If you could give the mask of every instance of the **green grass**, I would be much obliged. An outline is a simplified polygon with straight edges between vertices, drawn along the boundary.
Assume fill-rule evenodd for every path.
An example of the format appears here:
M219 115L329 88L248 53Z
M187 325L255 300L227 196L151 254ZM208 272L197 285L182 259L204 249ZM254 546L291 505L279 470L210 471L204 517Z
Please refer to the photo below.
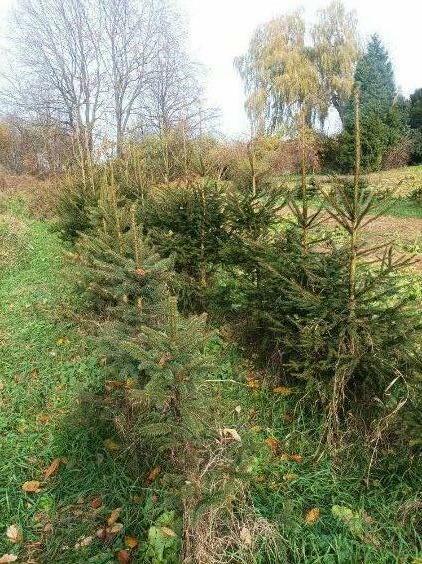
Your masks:
M31 555L41 562L81 563L86 562L114 562L114 551L123 546L122 534L140 535L144 528L142 506L133 500L133 496L140 493L142 486L127 471L124 452L112 455L104 447L104 440L113 435L113 427L95 403L96 393L102 389L103 373L93 344L72 324L63 320L61 308L72 301L72 288L63 275L63 248L56 235L51 233L47 224L30 220L15 208L12 212L18 211L18 217L8 214L0 220L3 248L0 292L0 554L14 552L25 562ZM79 537L94 535L112 509L123 506L121 521L126 528L107 545L95 538L88 548L75 550L74 546ZM17 524L23 533L24 543L13 545L6 539L6 526ZM57 457L66 458L57 475L43 481L43 470ZM22 484L30 479L43 482L41 492L27 494L22 491ZM104 505L98 510L92 509L89 502L100 495ZM34 542L41 542L41 546L30 545Z
M116 552L123 547L125 533L135 536L144 544L152 516L162 513L161 491L145 485L143 469L133 464L132 454L123 449L110 454L103 442L110 437L117 442L104 396L104 371L96 345L65 315L74 302L72 283L66 281L62 244L46 223L29 220L22 207L15 204L0 217L1 265L0 292L0 554L14 552L24 561L71 564L115 562ZM266 383L256 390L231 382L247 371L237 351L222 342L220 377L227 380L221 388L234 405L239 405L248 423L239 429L246 449L251 448L251 478L250 494L258 512L279 526L282 538L278 556L271 560L256 555L256 563L275 564L279 562L341 564L365 562L369 564L412 563L422 555L417 530L417 493L421 485L413 453L407 459L397 452L387 453L371 475L368 488L365 483L368 455L349 445L342 466L335 468L329 456L316 456L321 429L319 419L305 402L295 408L298 391L288 398L274 394ZM122 532L105 544L94 535L112 510L123 507L119 520L124 526ZM270 437L278 439L281 453L301 454L303 462L295 462L271 453L265 442ZM23 531L24 542L14 545L6 539L5 528L14 523ZM44 481L43 472L55 457L66 459L56 475ZM331 512L334 505L345 507L353 512L352 522L345 523ZM29 480L41 480L41 492L32 494L22 492L22 484ZM315 524L306 524L304 517L311 507L320 509L320 517ZM89 546L75 550L78 539L94 536ZM100 496L104 505L94 510L89 502ZM151 506L151 492L158 496L155 508ZM236 417L224 423L235 427ZM144 557L137 555L134 562L145 562Z
M254 505L261 515L278 524L284 541L280 549L281 561L299 563L358 563L379 564L413 562L422 555L418 513L416 501L422 484L417 465L411 453L405 457L392 449L370 475L368 487L366 483L369 453L360 451L359 444L348 444L337 467L327 454L318 456L318 447L321 436L321 419L305 401L298 405L295 400L303 394L297 387L289 397L277 396L269 383L264 383L259 390L236 389L231 390L242 408L250 411L252 428L256 441L263 443L269 437L278 439L280 454L271 455L268 448L257 455L255 463L255 484L251 489ZM343 522L333 515L332 508L337 505L352 510L357 528ZM305 515L312 508L320 509L320 517L314 525L305 524ZM302 463L284 459L280 453L299 454L303 457ZM233 357L229 363L228 372L241 362L234 350ZM414 507L405 517L404 507Z
M410 218L422 218L422 205L416 201L406 198L394 198L386 211L386 215L397 217Z

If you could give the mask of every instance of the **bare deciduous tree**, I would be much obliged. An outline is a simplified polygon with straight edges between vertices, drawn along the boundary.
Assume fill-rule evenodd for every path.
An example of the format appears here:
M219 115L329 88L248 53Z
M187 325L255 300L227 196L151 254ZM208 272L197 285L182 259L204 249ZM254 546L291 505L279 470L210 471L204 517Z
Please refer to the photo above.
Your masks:
M12 56L13 66L8 78L11 86L7 94L12 112L38 121L55 122L66 128L73 135L81 157L91 157L96 135L101 126L107 135L114 131L117 151L121 151L125 138L133 134L167 131L183 122L183 127L198 127L205 114L201 109L202 92L198 82L198 69L190 60L184 49L185 31L181 17L167 0L17 0L14 21L15 36Z
M119 150L134 117L140 114L157 59L159 48L160 36L163 32L161 21L165 7L163 3L156 0L145 0L139 3L132 0L100 0L101 9L104 17L106 34L102 47L104 60L110 87L116 131L116 143Z
M100 48L101 24L94 0L19 0L15 14L15 23L17 35L17 55L16 60L21 78L17 94L20 98L20 103L33 112L47 114L69 128L83 148L88 153L92 152L94 129L99 118L103 102L102 96L104 87Z

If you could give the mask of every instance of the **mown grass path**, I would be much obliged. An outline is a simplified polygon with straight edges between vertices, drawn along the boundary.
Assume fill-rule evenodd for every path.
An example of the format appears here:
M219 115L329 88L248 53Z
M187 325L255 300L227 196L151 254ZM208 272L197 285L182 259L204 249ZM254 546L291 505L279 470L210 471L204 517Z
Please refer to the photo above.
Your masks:
M0 557L5 553L17 554L20 562L115 562L115 551L123 545L123 533L135 534L141 520L138 514L141 509L131 502L137 485L124 474L124 466L118 463L119 453L113 455L104 448L104 441L112 432L109 425L99 417L91 420L96 405L90 400L101 387L102 373L94 348L72 323L66 322L59 313L64 303L72 301L72 288L63 275L63 250L61 242L46 224L7 213L0 217L1 270L0 275ZM105 546L94 535L112 509L124 506L121 519L126 527L122 533ZM6 527L16 524L23 536L23 541L14 544L6 537ZM39 493L25 493L21 486L29 480L41 481ZM43 472L57 458L61 459L60 469L46 480ZM85 547L74 549L78 539L91 536L95 538ZM101 499L102 507L92 508L92 499Z

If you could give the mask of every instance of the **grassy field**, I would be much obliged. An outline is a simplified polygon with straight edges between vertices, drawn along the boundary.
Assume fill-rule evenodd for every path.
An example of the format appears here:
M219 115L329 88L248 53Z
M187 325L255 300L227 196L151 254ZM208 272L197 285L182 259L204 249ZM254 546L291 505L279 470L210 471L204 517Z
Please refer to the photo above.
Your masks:
M0 287L0 528L0 554L17 554L21 563L104 563L117 561L119 550L131 548L133 562L171 563L175 560L144 557L151 516L161 513L159 479L152 485L145 480L145 469L135 468L115 434L108 414L101 355L94 344L66 314L75 307L72 284L66 280L63 245L47 223L29 218L21 205L12 202L4 209L0 219L1 264ZM295 408L295 392L290 396L274 394L270 382L261 381L255 386L246 385L247 367L243 368L238 353L229 345L220 345L227 348L220 378L228 380L223 389L248 416L246 426L237 430L259 446L254 459L250 495L258 512L279 527L281 540L277 553L270 559L257 554L255 562L262 564L283 562L340 564L359 563L419 563L421 555L418 531L418 498L421 482L414 459L397 461L396 452L386 453L382 467L377 467L367 484L364 458L351 451L343 468L334 468L329 456L317 457L319 419L311 419L307 407ZM99 538L112 511L122 507L118 520L122 527L114 534ZM151 499L158 505L151 511Z
M135 501L140 485L126 474L125 453L111 451L104 447L114 430L107 420L102 420L95 406L95 393L103 388L104 378L94 346L70 323L63 320L63 310L72 300L70 285L63 280L63 249L56 235L51 233L47 224L29 220L16 207L2 216L0 231L2 262L0 285L0 449L0 553L17 553L21 562L92 562L112 562L116 550L124 546L124 534L137 536L142 527L142 507ZM124 523L124 530L106 547L95 536L95 532L103 526L111 511L118 507L124 508L119 520ZM23 542L12 544L6 536L6 528L15 524L23 536ZM28 481L40 481L38 493L26 493L21 487ZM56 459L60 459L60 468L48 478L44 473ZM75 550L78 540L86 538L87 546Z
M369 184L384 189L395 191L397 196L402 197L408 197L414 190L422 187L422 165L418 166L411 166L395 169L377 172L372 173L368 175L368 180Z

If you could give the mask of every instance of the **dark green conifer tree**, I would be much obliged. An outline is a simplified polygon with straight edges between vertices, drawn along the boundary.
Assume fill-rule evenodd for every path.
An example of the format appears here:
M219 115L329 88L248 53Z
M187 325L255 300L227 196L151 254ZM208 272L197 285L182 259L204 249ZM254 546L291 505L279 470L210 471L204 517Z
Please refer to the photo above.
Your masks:
M140 323L148 322L156 310L156 306L167 294L167 286L171 279L172 259L161 259L142 233L142 229L138 224L135 206L117 205L115 186L106 185L102 191L94 222L98 227L90 233L81 234L75 249L79 267L78 276L80 285L91 306L105 319L110 318L133 327Z
M212 280L213 275L221 261L222 252L227 236L225 229L225 186L220 182L207 178L198 178L167 185L154 191L143 219L144 227L161 256L174 258L174 267L177 274L176 281L176 290L180 300L181 308L190 311L203 311L205 307L207 290Z
M211 434L216 432L210 426L213 409L204 392L207 387L203 381L212 374L213 366L211 358L206 350L211 337L206 328L206 319L204 315L185 318L178 313L176 297L169 297L165 305L162 325L156 328L146 325L140 325L132 338L122 341L120 345L127 355L132 358L138 368L138 379L140 386L132 392L133 412L130 417L135 418L133 430L134 441L138 443L147 442L149 451L154 453L159 452L170 457L175 469L180 471L193 455L198 441L205 438L211 429Z
M410 97L409 102L409 122L412 145L411 162L413 164L422 164L422 88L418 88Z
M403 113L397 94L392 66L389 56L378 35L374 34L371 38L364 53L358 62L355 73L355 83L359 86L361 93L361 117L362 143L362 165L365 170L375 170L381 167L383 158L387 150L398 142L401 137L406 133L406 117ZM342 135L337 159L343 172L353 171L355 150L354 124L355 120L353 99L351 99L346 110L346 118L345 129Z
M268 360L274 361L279 375L283 379L296 378L305 380L309 391L316 391L326 414L328 442L337 445L349 413L367 423L377 422L400 406L407 388L420 368L417 340L421 327L414 296L406 292L406 278L400 273L413 259L395 254L390 244L371 246L365 238L364 228L385 210L389 194L375 194L360 176L361 163L359 115L358 109L354 112L356 121L355 177L353 181L337 180L330 190L322 189L327 210L338 225L340 237L333 237L332 231L322 241L318 240L317 231L307 229L306 212L296 201L292 207L297 218L296 225L275 245L271 246L257 259L262 267L260 286L249 290L245 314L247 329L254 329L253 336ZM319 222L315 219L313 227Z

